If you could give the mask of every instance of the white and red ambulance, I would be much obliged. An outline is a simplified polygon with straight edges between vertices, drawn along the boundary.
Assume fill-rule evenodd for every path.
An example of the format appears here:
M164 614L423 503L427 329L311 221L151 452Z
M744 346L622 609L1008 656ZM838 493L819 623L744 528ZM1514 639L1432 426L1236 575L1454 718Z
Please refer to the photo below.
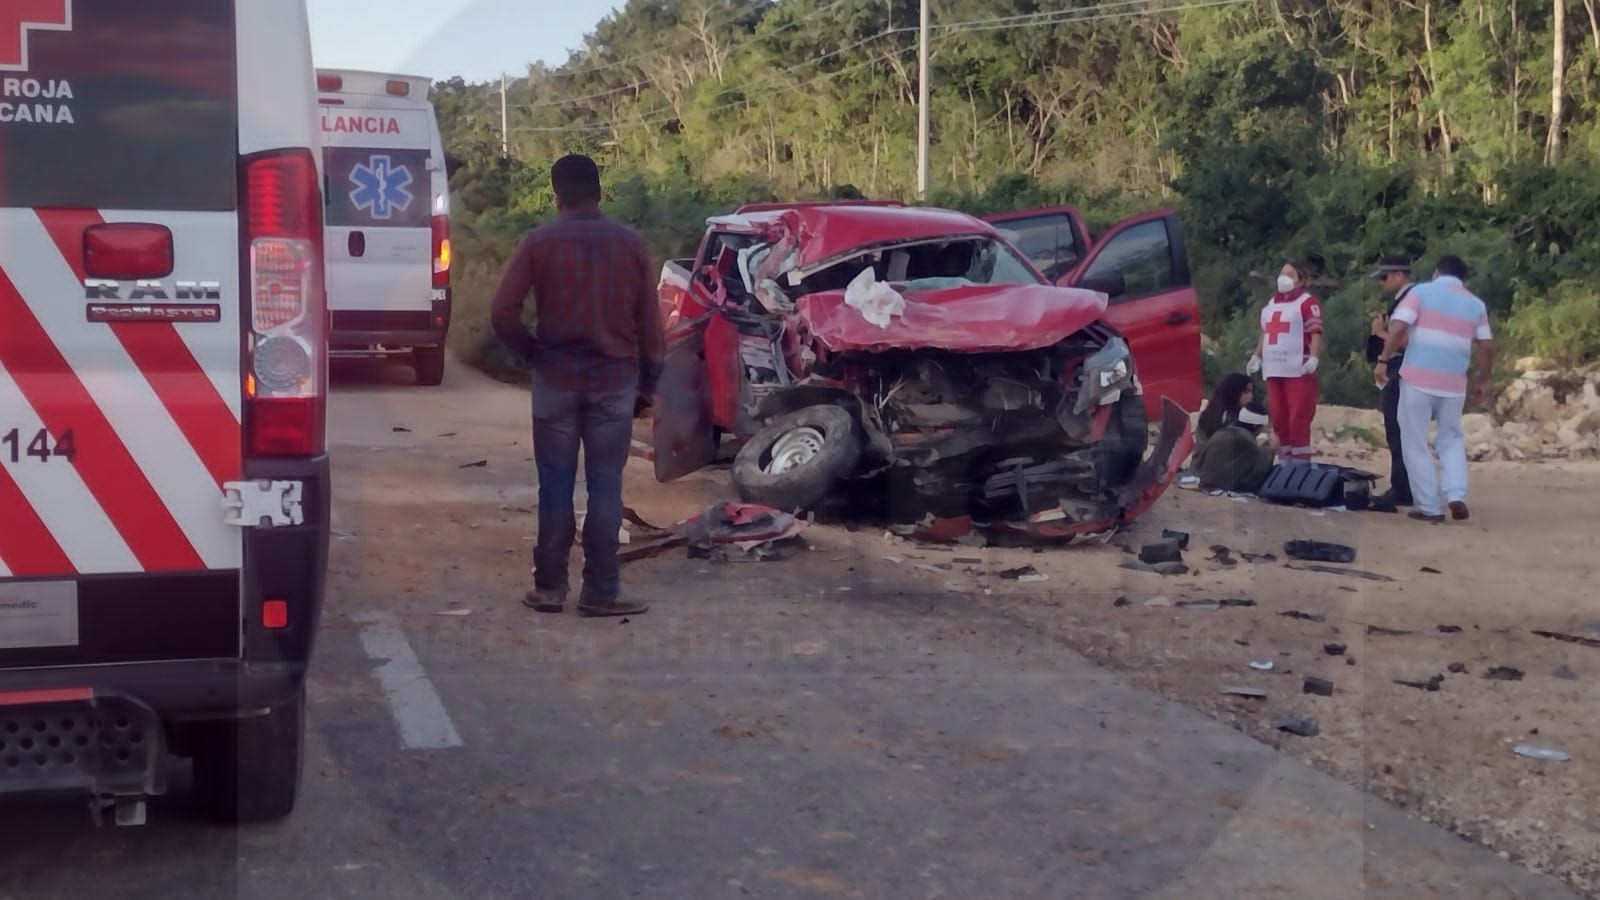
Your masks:
M142 821L145 798L165 792L168 752L193 758L197 799L223 822L260 821L288 815L298 792L304 734L305 674L319 622L327 560L330 489L325 441L328 325L323 269L323 209L314 75L304 0L8 0L0 5L0 791L85 790L122 824Z
M445 369L445 342L451 315L448 175L440 129L428 94L431 82L423 77L338 69L317 70L324 162L327 174L326 253L333 350L336 356L388 356L408 353L420 385L440 385Z

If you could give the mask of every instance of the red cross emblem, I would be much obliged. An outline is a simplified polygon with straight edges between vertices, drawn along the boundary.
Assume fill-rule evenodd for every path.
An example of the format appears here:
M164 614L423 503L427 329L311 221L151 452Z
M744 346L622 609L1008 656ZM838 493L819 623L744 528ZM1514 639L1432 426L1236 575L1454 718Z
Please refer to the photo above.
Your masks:
M28 71L28 44L30 31L70 31L72 27L71 0L4 0L0 13L0 71Z
M1281 310L1274 310L1271 318L1265 326L1264 331L1268 338L1268 343L1275 345L1279 337L1291 331L1291 326L1285 318Z

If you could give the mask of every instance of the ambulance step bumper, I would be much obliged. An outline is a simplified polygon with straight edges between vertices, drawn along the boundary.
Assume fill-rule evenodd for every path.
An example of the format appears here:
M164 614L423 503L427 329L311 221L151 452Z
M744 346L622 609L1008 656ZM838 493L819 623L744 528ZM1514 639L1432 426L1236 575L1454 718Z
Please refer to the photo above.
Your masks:
M88 692L56 691L31 694L0 694L0 794L43 791L86 790L102 798L143 798L165 793L164 763L166 750L162 721L150 707L129 697Z

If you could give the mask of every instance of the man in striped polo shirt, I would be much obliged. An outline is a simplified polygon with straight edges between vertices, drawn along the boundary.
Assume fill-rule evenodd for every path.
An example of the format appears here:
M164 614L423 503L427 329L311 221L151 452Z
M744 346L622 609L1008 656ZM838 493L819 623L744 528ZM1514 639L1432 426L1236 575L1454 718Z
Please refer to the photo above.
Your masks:
M1436 523L1443 521L1446 502L1454 520L1467 520L1468 469L1462 417L1469 390L1469 375L1476 345L1478 375L1470 390L1475 406L1484 405L1493 361L1492 335L1484 302L1464 286L1468 266L1458 257L1449 254L1438 261L1432 281L1412 288L1391 316L1390 331L1374 375L1380 384L1387 382L1386 362L1404 336L1406 350L1402 367L1399 412L1404 457L1416 506L1411 518ZM1439 474L1427 440L1430 423L1437 423L1436 447L1443 476L1443 504Z

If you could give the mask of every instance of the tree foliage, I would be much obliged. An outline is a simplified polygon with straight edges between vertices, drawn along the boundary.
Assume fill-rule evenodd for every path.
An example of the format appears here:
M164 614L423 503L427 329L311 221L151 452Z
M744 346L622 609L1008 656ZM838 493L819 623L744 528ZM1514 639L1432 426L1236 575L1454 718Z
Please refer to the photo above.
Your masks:
M1063 6L1028 0L934 0L931 53L931 202L980 212L1068 201L1084 209L1097 229L1156 204L1180 207L1216 367L1238 366L1279 259L1316 252L1326 265L1319 287L1334 319L1324 363L1327 397L1369 403L1374 397L1359 353L1367 319L1382 302L1363 275L1380 253L1410 253L1421 277L1442 251L1463 254L1506 334L1539 352L1580 360L1600 355L1600 335L1581 318L1599 306L1600 239L1586 228L1600 209L1600 20L1592 3L1534 0L1267 0L1208 7L1192 0L1071 0ZM917 0L628 0L561 66L533 65L507 89L510 158L501 159L500 85L440 81L433 94L452 157L462 255L492 273L517 233L552 213L547 166L563 152L588 152L604 166L610 209L642 230L662 257L690 253L706 216L754 200L835 196L911 197L916 176Z

